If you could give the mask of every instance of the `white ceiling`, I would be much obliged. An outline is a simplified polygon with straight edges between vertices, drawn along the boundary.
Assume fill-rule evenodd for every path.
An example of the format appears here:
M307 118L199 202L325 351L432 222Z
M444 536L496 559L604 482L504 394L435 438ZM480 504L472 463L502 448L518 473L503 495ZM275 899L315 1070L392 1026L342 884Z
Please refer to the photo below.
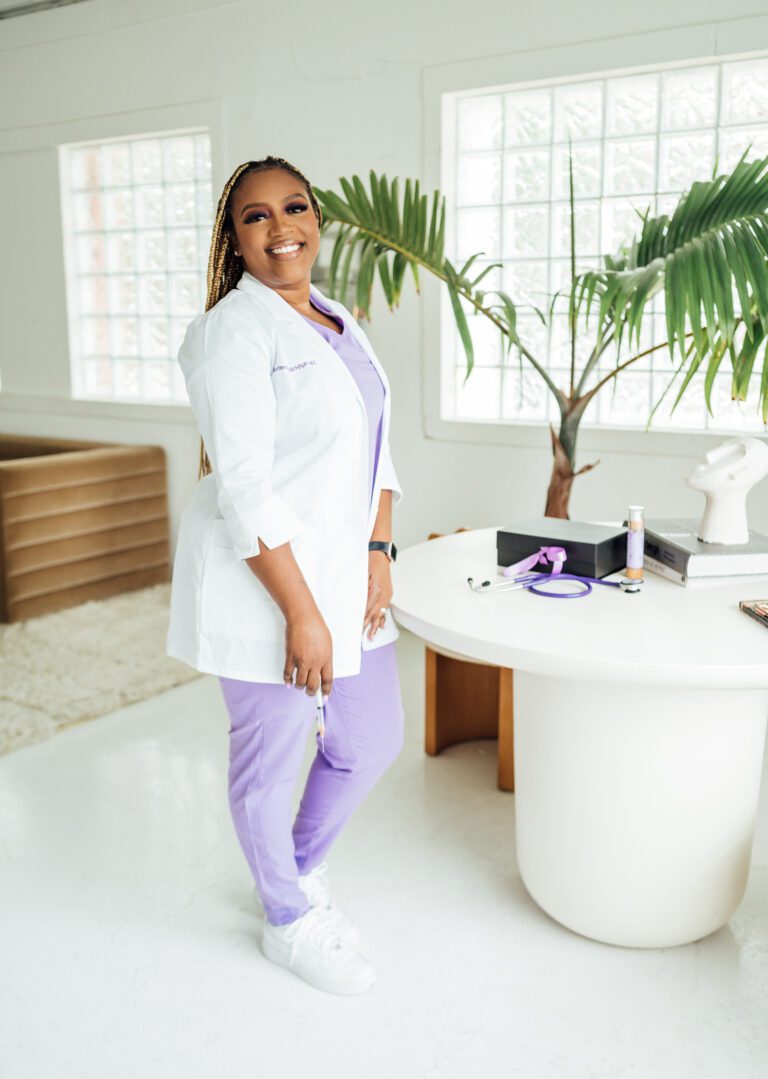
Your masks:
M0 0L0 13L6 9L20 7L24 7L28 6L34 10L39 5L33 0ZM83 0L55 0L46 6L52 7L57 6L62 6L66 3L81 2ZM24 14L23 11L18 14ZM42 5L40 7L42 10Z

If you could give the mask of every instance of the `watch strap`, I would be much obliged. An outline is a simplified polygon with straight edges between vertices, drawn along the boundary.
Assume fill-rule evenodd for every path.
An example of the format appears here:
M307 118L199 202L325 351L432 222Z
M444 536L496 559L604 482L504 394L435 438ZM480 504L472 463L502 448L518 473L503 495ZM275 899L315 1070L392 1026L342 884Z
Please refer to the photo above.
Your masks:
M395 561L397 552L397 549L393 541L369 541L368 548L369 552L379 550L387 554L391 561Z

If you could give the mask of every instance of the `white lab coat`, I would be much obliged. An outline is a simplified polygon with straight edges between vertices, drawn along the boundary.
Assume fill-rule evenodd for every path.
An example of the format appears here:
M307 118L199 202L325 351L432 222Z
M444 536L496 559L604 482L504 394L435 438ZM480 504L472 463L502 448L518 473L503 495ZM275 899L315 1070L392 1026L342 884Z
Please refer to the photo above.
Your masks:
M385 386L381 447L373 495L369 502L368 420L364 402L355 380L333 347L278 293L245 270L235 288L189 324L178 355L189 397L214 472L200 479L182 513L173 567L166 652L200 671L244 680L282 683L285 660L285 620L281 609L244 560L259 553L258 536L271 548L288 541L332 636L334 678L360 673L361 648L379 647L400 636L390 611L371 642L362 630L368 591L368 542L377 515L380 490L391 489L394 505L403 497L389 450L390 392L387 377L362 329L345 306L310 284L310 293L338 313L369 355Z

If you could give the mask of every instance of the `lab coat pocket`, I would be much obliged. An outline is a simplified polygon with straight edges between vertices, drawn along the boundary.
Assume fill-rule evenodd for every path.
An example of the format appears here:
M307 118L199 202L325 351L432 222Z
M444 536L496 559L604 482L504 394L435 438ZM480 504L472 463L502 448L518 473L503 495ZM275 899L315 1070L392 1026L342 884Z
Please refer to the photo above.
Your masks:
M225 548L233 551L233 543L229 532L226 523L223 518L217 517L213 519L211 529L211 546Z
M314 583L316 578L317 560L314 538L314 530L305 524L301 532L289 541L295 559L299 567L309 583L310 577ZM211 547L229 550L234 556L232 540L225 522L223 518L215 517L212 522ZM253 575L251 569L245 565L249 572ZM246 560L240 559L244 564Z
M399 637L399 629L392 615L390 607L386 609L384 624L376 631L372 640L368 636L370 625L366 626L363 632L361 642L363 651L374 649L377 647L390 643Z
M279 641L283 638L285 622L280 608L244 560L236 557L225 521L214 517L203 569L200 598L201 630L208 636L236 637L264 641Z
M206 634L276 642L284 640L285 618L279 605L245 560L236 557L226 523L223 518L216 517L212 519L209 545L204 567L201 594L201 620ZM318 562L312 529L308 526L290 542L294 557L315 599L319 604L320 583L318 579Z

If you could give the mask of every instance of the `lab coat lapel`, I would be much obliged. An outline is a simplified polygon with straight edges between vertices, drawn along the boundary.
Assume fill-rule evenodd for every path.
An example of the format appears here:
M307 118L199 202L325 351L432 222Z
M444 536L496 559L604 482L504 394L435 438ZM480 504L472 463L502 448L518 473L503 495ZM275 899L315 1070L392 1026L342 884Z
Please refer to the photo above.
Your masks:
M302 315L298 312L273 289L264 284L245 270L236 287L253 294L302 346L311 350L321 357L330 370L343 379L356 398L361 408L365 411L365 403L356 381L344 362L333 347L314 329L307 323ZM336 311L335 301L326 299L317 287L310 283L310 294ZM347 322L348 327L358 341L362 342L352 323ZM377 369L381 372L377 363Z
M345 320L349 330L370 358L382 381L385 391L385 395L388 399L390 390L388 380L385 372L369 342L359 326L355 321L350 322ZM337 301L325 297L315 286L311 286L312 292L317 294L322 301L338 313L340 317L344 318L344 313Z
M244 271L236 287L251 294L300 343L320 356L329 370L345 381L361 408L367 425L368 419L365 403L356 381L344 362L333 347L314 329L275 290L265 285L247 271ZM370 358L381 379L384 389L382 436L382 446L388 442L390 403L390 390L388 378L367 338L354 319L350 320L346 312L338 301L326 297L314 284L310 284L310 295L317 298L336 313L344 320L349 330ZM369 534L374 522L378 505L378 495L381 488L381 472L377 468L369 513Z

